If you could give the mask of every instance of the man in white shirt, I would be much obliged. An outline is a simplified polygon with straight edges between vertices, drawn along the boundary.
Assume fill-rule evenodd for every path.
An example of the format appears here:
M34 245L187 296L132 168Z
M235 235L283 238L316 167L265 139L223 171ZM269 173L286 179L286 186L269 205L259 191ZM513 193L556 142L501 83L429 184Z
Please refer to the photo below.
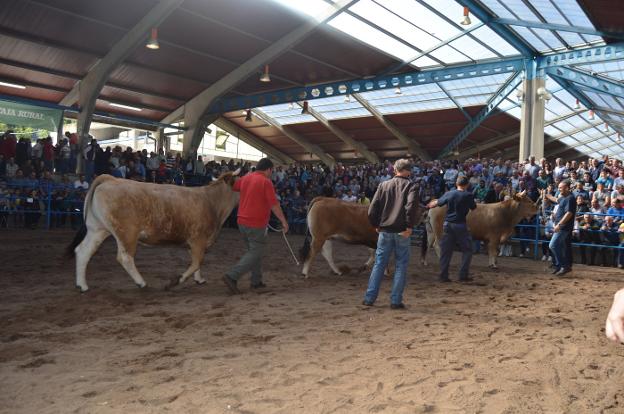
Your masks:
M79 179L74 182L74 188L77 189L81 189L88 190L89 186L89 184L86 180L85 182L85 176L81 174L79 177Z
M353 193L350 189L349 191L348 189L347 194L343 195L342 200L348 202L356 202L357 200L357 196L353 195Z
M553 178L555 182L561 181L562 180L567 177L567 171L562 159L558 157L555 161L555 165L556 165L553 171Z

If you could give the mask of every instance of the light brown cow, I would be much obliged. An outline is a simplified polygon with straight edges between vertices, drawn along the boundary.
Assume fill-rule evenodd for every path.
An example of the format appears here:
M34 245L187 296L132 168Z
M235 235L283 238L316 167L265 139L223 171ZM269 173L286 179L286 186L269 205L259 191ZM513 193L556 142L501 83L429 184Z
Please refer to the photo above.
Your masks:
M477 204L477 208L469 213L466 219L468 228L473 240L488 241L489 266L493 268L497 267L496 261L499 245L504 242L514 233L516 225L524 218L529 218L535 215L538 210L537 205L523 192L515 195L509 199L501 202L488 204ZM446 206L433 208L429 210L427 227L428 247L434 246L437 255L440 256L439 244L443 233L443 224L447 210ZM426 248L423 252L423 260L426 253Z
M377 243L378 234L368 220L368 206L339 200L334 198L322 197L317 197L311 201L307 217L308 233L300 252L301 259L304 263L302 273L304 277L308 278L310 266L314 258L320 251L335 274L340 276L343 272L334 264L333 257L332 238L351 244L365 245L371 249L371 254L368 260L362 268L369 267L374 263L374 255ZM418 211L416 217L422 218L422 212ZM415 224L420 225L420 221Z
M168 287L184 282L192 273L197 284L206 283L200 274L200 268L207 248L214 243L224 222L238 202L238 194L232 190L238 172L226 173L208 186L195 188L137 182L103 175L94 180L85 200L84 211L84 224L67 250L67 256L76 257L76 285L83 293L89 289L86 280L86 268L90 259L104 240L112 235L117 241L117 259L139 287L144 288L147 284L136 268L134 258L138 242L149 245L170 244L187 244L190 248L192 263L181 276L175 276Z

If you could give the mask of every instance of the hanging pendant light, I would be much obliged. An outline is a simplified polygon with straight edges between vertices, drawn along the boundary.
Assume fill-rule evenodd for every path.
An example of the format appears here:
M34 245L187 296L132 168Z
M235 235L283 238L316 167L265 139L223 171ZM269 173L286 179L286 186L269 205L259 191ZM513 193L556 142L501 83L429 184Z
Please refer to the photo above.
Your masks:
M350 95L348 94L346 94L344 100L345 103L347 103L351 102Z
M607 123L605 123L604 126L604 132L609 132L609 127Z
M619 133L618 132L616 142L619 143L621 143L621 134Z
M301 114L306 114L310 113L308 111L309 106L308 101L304 101L303 104Z
M579 99L576 99L576 103L574 109L577 110L581 109L580 103Z
M395 89L395 94L399 95L402 94L401 88L398 85Z
M463 20L461 21L461 25L463 25L467 26L471 24L471 20L469 16L469 9L468 7L464 7L463 16Z
M591 110L589 112L589 120L593 120L595 119L594 112L595 111Z
M288 105L288 109L291 110L295 109L294 108L294 105L291 101Z
M147 43L146 44L146 48L150 49L155 50L159 49L159 45L157 33L157 28L152 28L150 37Z
M251 109L247 109L246 113L245 122L252 122L252 113Z
M261 82L265 82L266 83L271 82L270 76L269 73L269 64L265 65L263 74L261 75L260 80Z

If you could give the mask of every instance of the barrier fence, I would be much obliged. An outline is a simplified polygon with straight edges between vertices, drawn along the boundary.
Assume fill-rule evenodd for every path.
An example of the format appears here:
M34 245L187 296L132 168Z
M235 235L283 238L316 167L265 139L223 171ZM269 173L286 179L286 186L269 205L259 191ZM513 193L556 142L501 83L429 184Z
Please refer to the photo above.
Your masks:
M83 219L82 215L84 200L87 190L68 185L49 182L27 181L21 182L8 182L4 192L0 194L0 228L7 228L12 217L14 226L34 227L38 225L43 215L46 229L65 226L68 221L72 228L79 228ZM577 214L575 219L587 215L595 217L613 217L618 226L609 231L601 229L579 229L574 231L572 246L580 248L583 255L585 249L612 249L622 256L618 263L624 263L624 241L620 241L619 225L624 219L624 215L601 213L583 212ZM543 254L548 250L544 248L550 241L548 233L550 227L543 223L550 215L550 211L545 211L531 219L529 223L516 225L516 235L508 240L519 243L523 254L526 250L527 245L532 245L534 258L539 259L541 245ZM306 218L288 216L289 226L297 233L304 234L307 229ZM415 228L411 236L411 245L420 245L425 226L421 225ZM204 179L188 180L186 185L203 185ZM593 240L587 243L587 234L594 234ZM235 223L231 218L228 223L235 227Z

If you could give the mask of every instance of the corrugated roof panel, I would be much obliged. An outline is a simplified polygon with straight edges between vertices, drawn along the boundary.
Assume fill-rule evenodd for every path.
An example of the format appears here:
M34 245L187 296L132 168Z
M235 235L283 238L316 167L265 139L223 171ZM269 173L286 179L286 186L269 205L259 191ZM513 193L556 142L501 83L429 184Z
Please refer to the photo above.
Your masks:
M545 43L540 39L526 27L516 26L511 26L524 40L530 44L536 49L541 52L547 52L551 50L550 46Z

